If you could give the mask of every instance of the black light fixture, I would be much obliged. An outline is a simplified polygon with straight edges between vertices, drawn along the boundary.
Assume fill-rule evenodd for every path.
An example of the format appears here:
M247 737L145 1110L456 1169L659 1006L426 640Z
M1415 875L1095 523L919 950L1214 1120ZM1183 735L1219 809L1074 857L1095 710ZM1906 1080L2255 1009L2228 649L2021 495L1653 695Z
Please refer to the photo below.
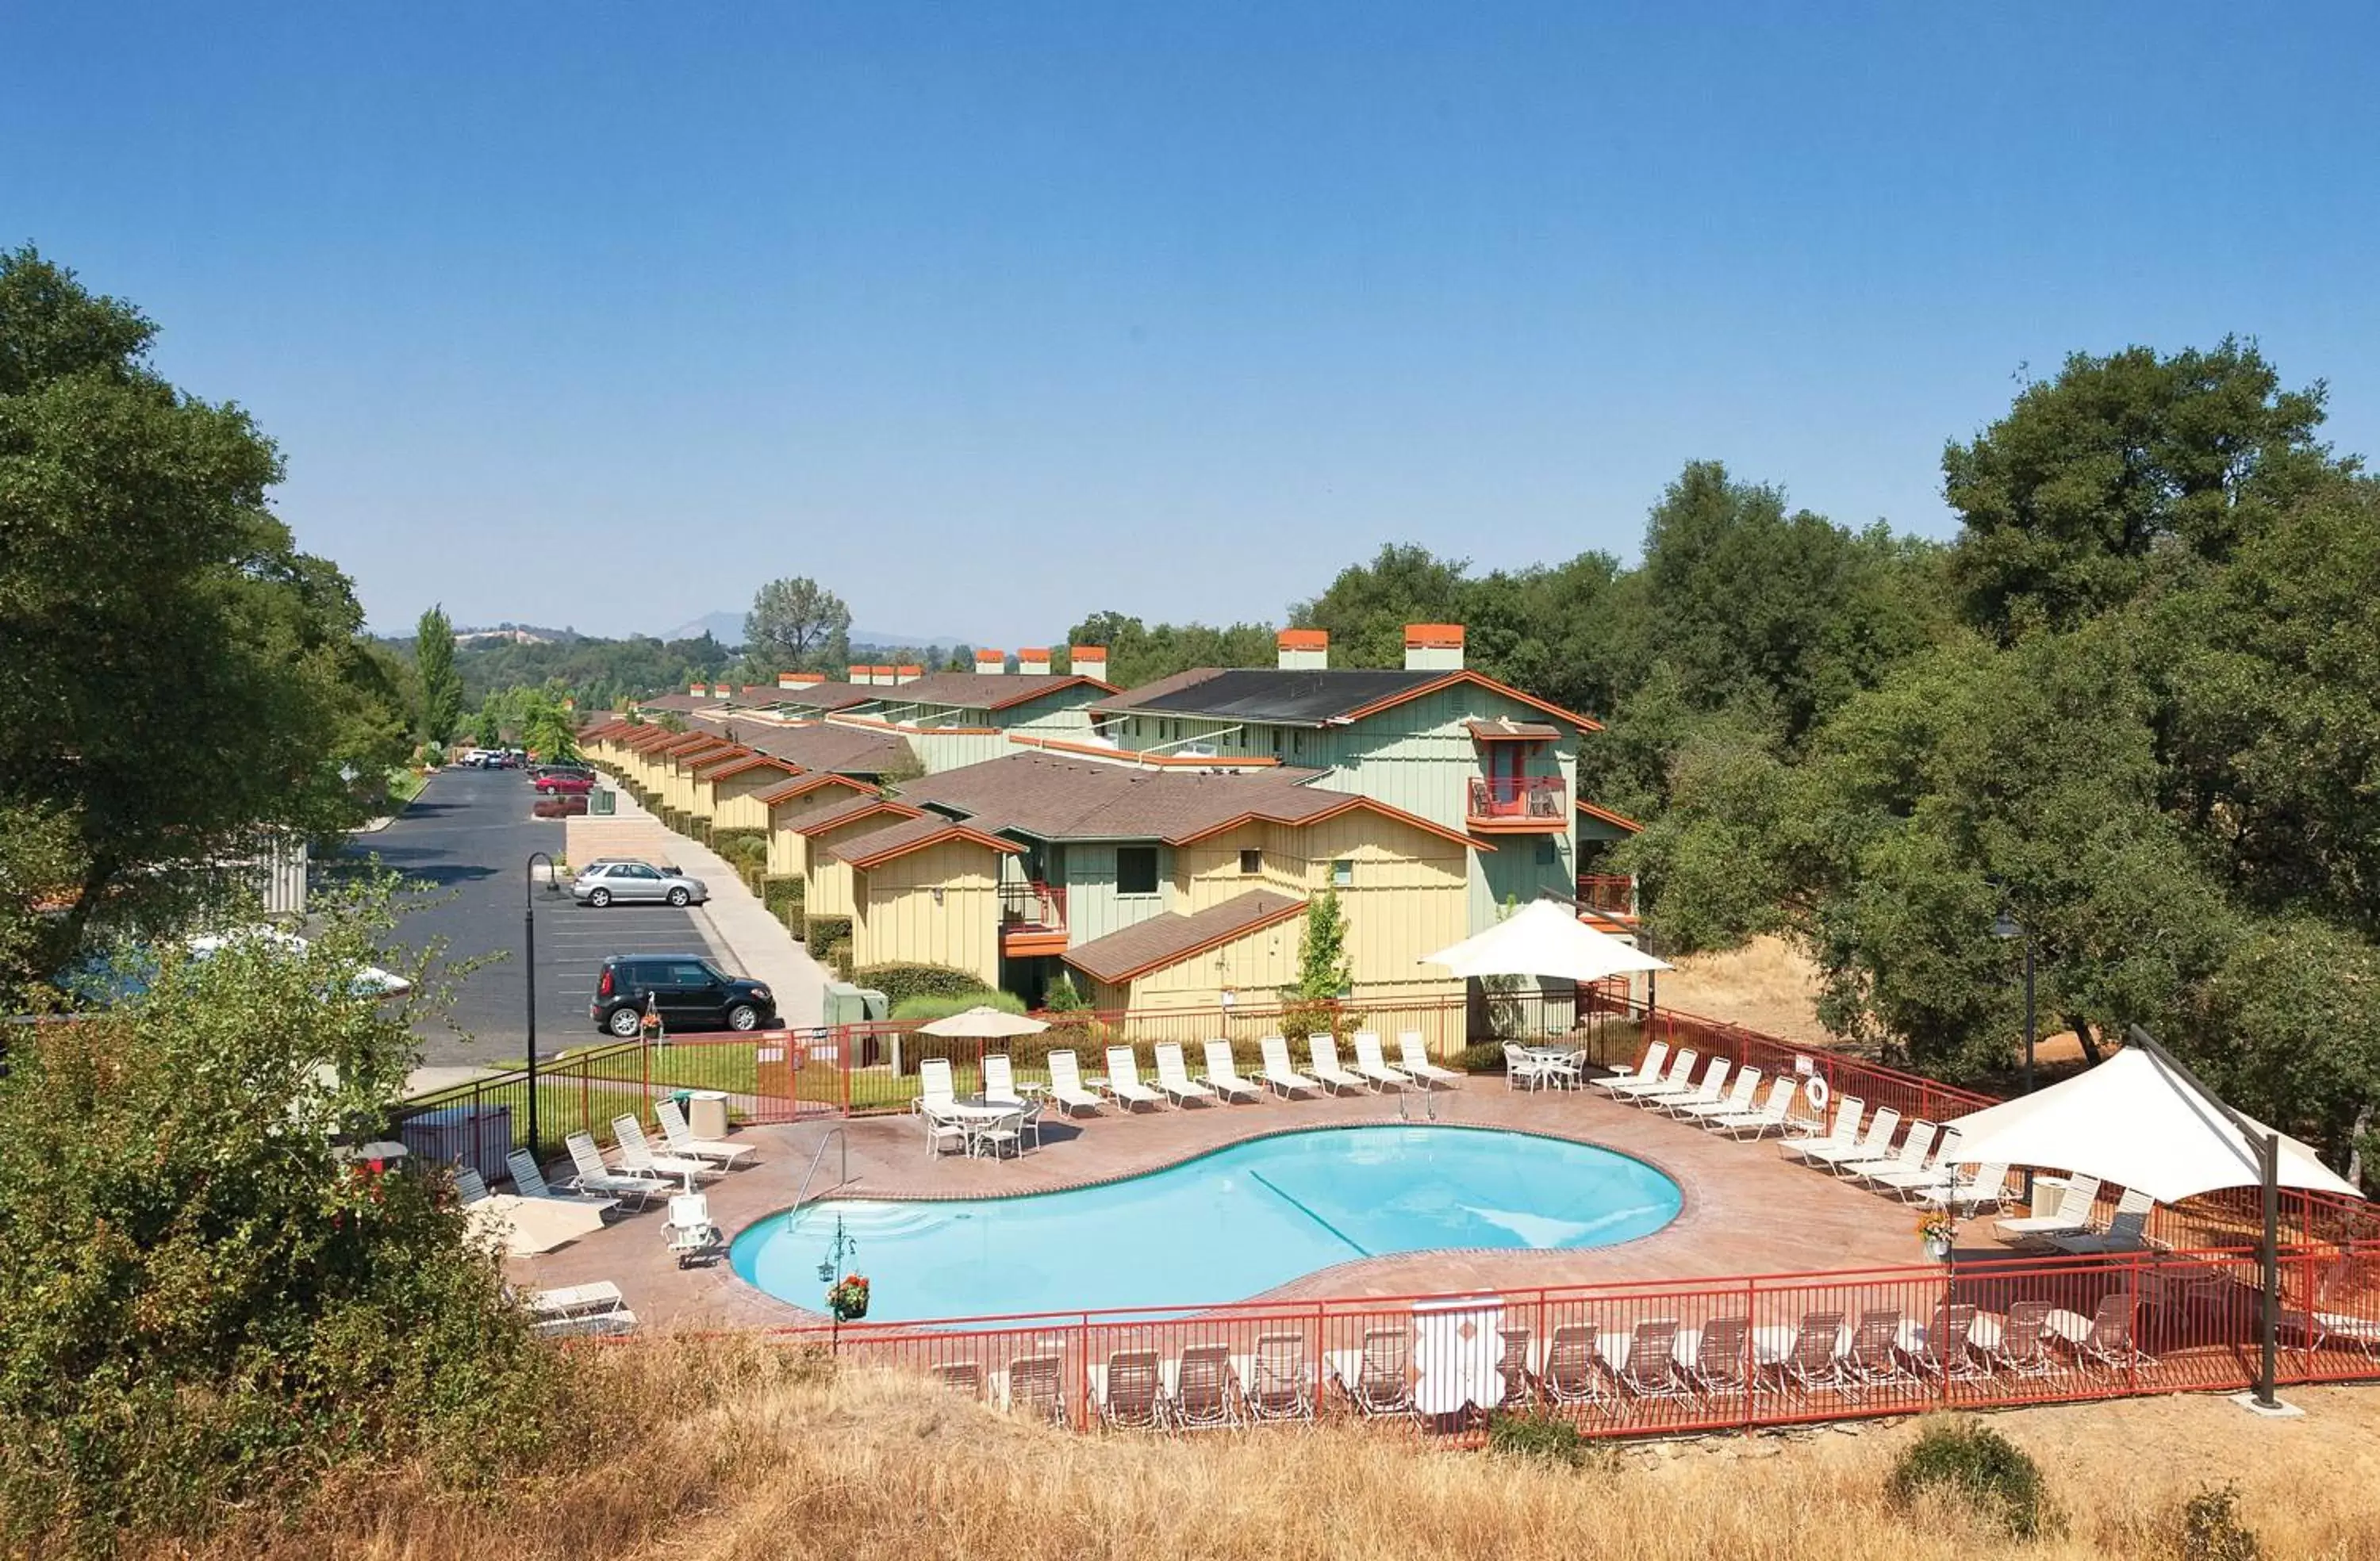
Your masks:
M554 860L547 852L540 851L529 854L525 865L524 920L526 1026L527 1140L531 1156L538 1156L540 1148L537 1071L538 1059L535 979L534 907L537 863L544 861L550 888L556 887Z
M1991 931L1995 938L2003 940L2022 940L2023 948L2023 975L2025 1043L2023 1071L2023 1093L2034 1093L2035 1082L2036 1018L2035 997L2035 957L2034 941L2029 932L2004 905L1997 914Z

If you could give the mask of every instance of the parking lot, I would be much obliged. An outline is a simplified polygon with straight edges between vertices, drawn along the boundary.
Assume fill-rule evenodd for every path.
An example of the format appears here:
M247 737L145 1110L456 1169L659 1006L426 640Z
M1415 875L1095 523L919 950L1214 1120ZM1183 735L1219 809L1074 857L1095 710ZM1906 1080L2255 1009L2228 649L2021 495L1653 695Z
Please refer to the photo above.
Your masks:
M438 1066L516 1060L527 1049L524 900L535 915L538 1024L540 1054L600 1040L587 1011L600 963L608 953L717 951L698 912L660 906L613 906L600 911L576 905L565 891L530 884L528 862L534 852L562 855L564 826L531 816L535 794L521 771L449 769L436 778L424 796L384 831L358 838L357 850L376 855L418 884L398 940L415 950L442 943L441 967L468 967L454 980L451 1023L429 1023L420 1029L426 1063Z

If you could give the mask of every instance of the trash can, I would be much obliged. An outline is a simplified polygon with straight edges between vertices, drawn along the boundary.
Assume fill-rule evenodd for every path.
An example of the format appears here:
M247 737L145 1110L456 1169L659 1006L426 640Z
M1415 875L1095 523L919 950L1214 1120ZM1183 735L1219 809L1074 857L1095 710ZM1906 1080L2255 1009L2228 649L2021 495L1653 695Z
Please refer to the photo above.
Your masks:
M725 1092L710 1090L684 1092L686 1099L682 1103L686 1112L691 1131L697 1138L716 1140L724 1139L729 1131L728 1096Z
M589 812L590 816L613 816L616 811L616 793L607 788L595 788L589 794Z
M2068 1184L2067 1178L2039 1176L2034 1180L2030 1213L2035 1218L2046 1218L2055 1215Z

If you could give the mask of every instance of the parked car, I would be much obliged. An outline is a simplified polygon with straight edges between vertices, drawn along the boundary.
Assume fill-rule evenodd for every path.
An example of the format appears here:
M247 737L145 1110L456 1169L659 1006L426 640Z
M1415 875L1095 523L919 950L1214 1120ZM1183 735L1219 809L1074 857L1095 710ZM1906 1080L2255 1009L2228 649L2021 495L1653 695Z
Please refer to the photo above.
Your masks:
M540 797L533 805L533 817L550 818L584 816L589 812L589 796L584 793L563 795L551 795Z
M538 775L533 781L533 787L539 793L548 794L585 794L593 789L593 777L589 774L563 771L550 771Z
M586 867L572 883L572 895L577 902L600 908L614 903L665 903L674 906L701 903L708 899L707 889L701 880L638 862L613 862Z
M591 781L596 776L591 766L573 761L540 764L532 767L528 773L533 781L551 775L583 777Z
M720 1028L747 1032L772 1024L777 1017L771 991L763 984L724 973L706 958L689 954L609 956L602 962L589 1011L591 1020L604 1032L622 1039L637 1037L649 1004L670 1033Z
M651 862L646 859L605 856L596 858L584 865L582 871L591 870L595 868L621 865L630 865L654 867L665 875L676 876L679 870L670 864Z

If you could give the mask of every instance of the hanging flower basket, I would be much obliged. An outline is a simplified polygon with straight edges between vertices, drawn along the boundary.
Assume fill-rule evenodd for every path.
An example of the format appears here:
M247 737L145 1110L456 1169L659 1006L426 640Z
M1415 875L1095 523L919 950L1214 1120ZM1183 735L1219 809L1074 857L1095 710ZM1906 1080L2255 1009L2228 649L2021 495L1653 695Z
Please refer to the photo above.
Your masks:
M829 1312L838 1321L856 1321L864 1319L868 1313L869 1301L869 1281L863 1276L853 1274L832 1284L826 1292L826 1301Z
M1917 1228L1925 1252L1933 1261L1941 1262L1949 1259L1953 1250L1957 1232L1955 1222L1944 1215L1935 1214L1925 1216L1918 1224Z

